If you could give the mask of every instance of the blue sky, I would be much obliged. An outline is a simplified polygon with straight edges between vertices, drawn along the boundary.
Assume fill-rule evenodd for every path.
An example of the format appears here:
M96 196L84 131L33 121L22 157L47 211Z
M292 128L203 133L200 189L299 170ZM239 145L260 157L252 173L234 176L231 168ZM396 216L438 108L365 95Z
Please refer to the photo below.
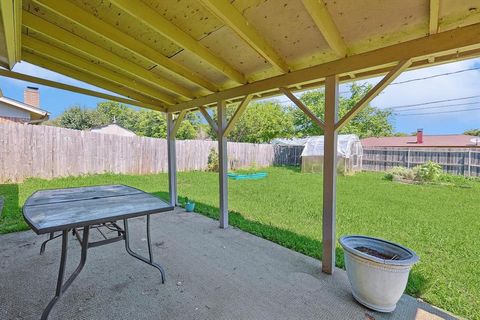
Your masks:
M422 103L437 100L451 99L480 95L480 69L419 81L389 86L377 97L372 101L372 105L379 108L384 108L402 105ZM414 132L418 128L423 128L426 134L448 134L459 133L472 128L480 128L480 109L463 112L449 112L449 111L480 108L480 97L476 98L416 107L420 109L415 112L415 108L404 108L402 114L412 113L410 114L427 113L426 115L402 116L398 114L392 118L396 132ZM13 79L0 77L0 87L5 96L22 101L24 88L29 85L40 87L41 101L41 107L51 112L53 118L57 116L70 106L77 105L84 107L95 107L98 102L104 100L96 98ZM407 72L403 73L395 82L426 77L437 74L453 72L460 70L480 67L480 59L471 59ZM77 86L102 92L106 91L65 76L22 62L15 66L14 71ZM478 105L449 106L453 104L466 103L479 102ZM362 82L376 83L381 78L373 78ZM340 86L340 92L347 90L347 84ZM282 102L287 98L277 98ZM442 106L442 108L424 108Z

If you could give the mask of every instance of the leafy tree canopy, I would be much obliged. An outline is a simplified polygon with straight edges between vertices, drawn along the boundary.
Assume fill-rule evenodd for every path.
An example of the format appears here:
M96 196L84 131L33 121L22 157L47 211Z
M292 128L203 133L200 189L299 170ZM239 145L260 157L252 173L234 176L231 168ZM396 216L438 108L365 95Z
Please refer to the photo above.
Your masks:
M357 134L360 138L374 136L391 136L393 133L393 126L389 120L392 114L390 110L381 110L368 105L364 109L353 118L340 132L344 134ZM301 137L319 135L323 135L323 130L314 123L299 109L295 107L292 110L296 136ZM348 97L341 96L339 100L339 116L340 118L353 108L360 99L371 89L371 85L362 85L352 84L350 88L351 95ZM299 99L318 117L323 120L325 111L324 107L325 95L323 90L313 90L303 94Z
M464 132L464 134L469 135L476 136L480 136L480 128L478 129L471 129Z

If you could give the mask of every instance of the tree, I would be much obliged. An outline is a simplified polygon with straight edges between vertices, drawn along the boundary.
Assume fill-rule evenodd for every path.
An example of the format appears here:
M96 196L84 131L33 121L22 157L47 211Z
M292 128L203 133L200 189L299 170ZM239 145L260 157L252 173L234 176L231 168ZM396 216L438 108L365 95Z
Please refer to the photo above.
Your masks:
M391 136L393 132L393 127L389 120L392 114L390 110L382 110L368 105L352 119L345 126L340 132L346 134L355 134L362 138L372 136ZM293 118L293 122L295 127L296 135L301 137L317 135L323 135L323 130L310 120L302 111L297 108L292 108ZM339 116L340 118L353 108L360 99L371 89L371 85L362 85L352 84L350 88L351 93L350 97L340 97L339 102ZM312 90L303 94L300 99L319 119L324 119L324 106L325 96L323 90Z
M81 106L73 106L63 112L58 118L51 122L53 125L60 126L66 128L72 129L81 130L89 129L93 127L103 125L102 120L99 116L98 112L95 110L84 108L79 107Z
M465 135L480 136L480 129L471 129L464 132Z
M289 137L293 136L293 120L290 113L286 109L276 102L254 102L249 105L228 136L229 141L257 143L264 143L269 142L273 139L279 137ZM226 110L228 120L236 112L236 106L229 106ZM210 127L209 134L212 139L217 139L216 134ZM217 119L216 111L214 111L213 119Z

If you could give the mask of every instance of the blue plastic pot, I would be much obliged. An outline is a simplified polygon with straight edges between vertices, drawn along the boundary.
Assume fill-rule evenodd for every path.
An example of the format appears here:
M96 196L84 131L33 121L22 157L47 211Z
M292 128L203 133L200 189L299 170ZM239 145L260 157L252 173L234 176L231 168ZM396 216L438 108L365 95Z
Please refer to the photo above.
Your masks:
M193 212L195 207L195 203L193 202L188 202L185 204L185 208L187 212Z

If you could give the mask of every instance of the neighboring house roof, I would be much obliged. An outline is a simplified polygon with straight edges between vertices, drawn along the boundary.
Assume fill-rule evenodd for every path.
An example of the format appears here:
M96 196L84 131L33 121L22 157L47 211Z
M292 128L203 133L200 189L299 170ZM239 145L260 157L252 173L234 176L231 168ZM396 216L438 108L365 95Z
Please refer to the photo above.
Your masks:
M100 133L117 135L124 136L136 136L136 134L132 131L124 128L115 123L113 123L108 125L97 127L90 129L90 131Z
M0 90L0 102L2 102L7 105L11 107L18 108L26 111L30 113L30 120L32 121L41 120L39 121L44 121L48 120L50 113L46 111L41 109L10 98L8 98L2 95Z
M373 137L362 139L361 141L364 148L375 147L462 147L466 148L475 147L480 147L480 142L477 144L471 141L472 139L479 138L474 136L460 134L456 135L423 135L423 143L417 143L417 136L397 137L381 137L379 138Z

